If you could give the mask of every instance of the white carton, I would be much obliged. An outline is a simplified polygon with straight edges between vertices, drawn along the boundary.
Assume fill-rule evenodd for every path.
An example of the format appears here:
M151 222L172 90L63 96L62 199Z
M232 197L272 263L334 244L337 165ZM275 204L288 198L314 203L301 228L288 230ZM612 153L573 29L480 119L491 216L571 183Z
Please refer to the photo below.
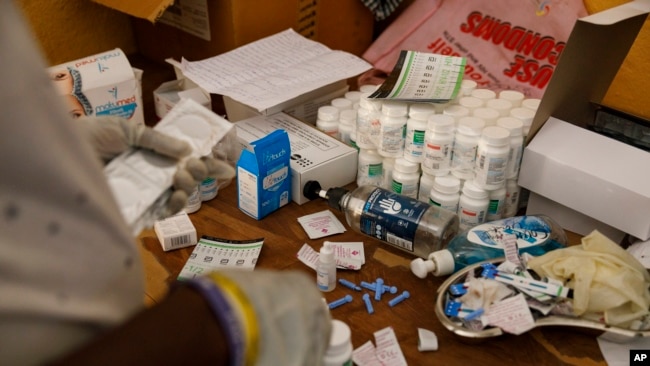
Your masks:
M562 226L568 229L581 230L580 234L588 234L589 228L581 214L603 224L644 240L650 238L650 183L650 153L591 131L586 127L594 118L596 108L595 103L601 103L611 82L650 12L650 1L637 0L578 20L570 36L557 67L541 102L532 125L523 157L518 184L539 196L548 199L544 208L534 208L557 219ZM581 215L571 215L574 211Z
M126 56L120 48L50 67L47 69L59 93L64 99L72 117L109 115L122 117L144 125L143 106L139 76L141 72L132 68Z
M302 188L308 180L318 180L324 190L336 186L343 186L353 182L356 178L358 157L357 150L308 124L290 116L285 113L277 113L272 115L262 115L239 121L235 123L238 140L241 145L239 152L247 148L250 143L278 129L284 129L288 134L291 147L291 197L294 202L301 204L310 201L303 195Z
M192 99L212 111L211 98L209 93L192 81L184 76L179 62L171 58L165 60L174 67L175 74L177 79L162 83L153 93L156 116L161 120L181 99Z

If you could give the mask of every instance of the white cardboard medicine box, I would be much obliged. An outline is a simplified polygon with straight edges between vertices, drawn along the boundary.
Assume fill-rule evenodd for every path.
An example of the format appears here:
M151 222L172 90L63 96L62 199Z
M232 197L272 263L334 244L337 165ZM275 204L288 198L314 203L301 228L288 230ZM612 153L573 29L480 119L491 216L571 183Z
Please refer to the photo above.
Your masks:
M283 129L288 133L291 149L291 192L292 200L300 205L310 201L303 194L302 189L307 181L318 180L324 190L336 186L344 186L356 180L358 156L356 149L325 133L308 124L281 112L271 115L261 115L236 122L235 126L238 140L241 146L237 149L238 153L247 148L250 143L278 129Z
M518 183L522 187L531 191L532 205L526 210L528 214L543 213L553 217L566 229L585 235L597 228L614 236L623 232L647 241L650 235L650 153L588 129L588 124L593 122L597 106L602 100L650 11L650 1L637 0L579 19L576 23L540 104L531 128L524 151ZM586 218L594 219L586 225Z

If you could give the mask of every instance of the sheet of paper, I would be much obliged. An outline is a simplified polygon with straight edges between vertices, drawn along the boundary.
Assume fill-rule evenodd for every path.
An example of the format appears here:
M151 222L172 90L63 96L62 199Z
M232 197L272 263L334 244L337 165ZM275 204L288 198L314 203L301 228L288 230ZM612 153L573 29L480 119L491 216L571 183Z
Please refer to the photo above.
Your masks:
M191 62L183 59L180 67L185 76L210 93L225 95L261 111L323 86L358 75L370 69L371 65L355 55L341 51L334 51L322 44L305 38L291 29L279 33L248 44L226 53L204 60Z
M460 85L463 78L466 61L463 57L448 56L414 51L402 51L396 65L386 80L369 98L388 99L415 102L426 102L445 103L455 98L460 90Z
M253 270L256 264L263 245L263 239L246 240L242 241L203 236L198 242L180 273L177 279L190 279L220 269L232 269Z

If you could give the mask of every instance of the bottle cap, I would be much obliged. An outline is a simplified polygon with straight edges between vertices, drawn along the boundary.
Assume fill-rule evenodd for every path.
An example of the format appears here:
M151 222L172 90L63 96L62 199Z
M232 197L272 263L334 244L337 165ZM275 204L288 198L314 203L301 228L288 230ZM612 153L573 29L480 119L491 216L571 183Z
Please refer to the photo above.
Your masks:
M455 130L455 121L453 117L449 115L441 114L434 114L429 116L427 126L428 129L438 132L447 132Z
M519 107L526 96L522 93L518 91L512 90L504 90L500 92L499 93L498 98L501 99L510 101L512 103L513 107Z
M509 144L510 138L510 131L502 127L496 126L488 126L483 129L481 137L487 144L494 145L505 145Z
M471 198L480 199L484 199L489 197L489 193L485 190L481 188L472 181L467 181L463 184L462 193Z
M501 116L499 111L495 109L486 107L480 107L473 110L472 113L473 116L483 119L486 123L486 125L495 125L497 119Z
M529 129L532 124L536 111L526 108L521 107L519 108L514 108L510 110L510 116L522 120L524 127L524 134L528 134L527 133Z
M447 106L443 109L443 114L452 116L453 117L457 119L463 117L468 116L470 115L470 111L468 108L455 104Z
M463 96L458 99L458 104L471 110L483 106L485 102L481 99L471 96Z
M477 117L468 116L466 117L461 117L458 122L457 131L459 133L472 136L480 136L482 130L485 126L485 121Z
M489 89L482 88L478 88L473 90L472 90L470 94L471 96L482 100L486 102L491 99L495 99L497 96L496 92L493 91Z
M375 91L379 88L379 85L365 84L367 85L364 85L360 86L359 91L363 93L369 93L369 94Z
M419 120L426 121L430 115L435 114L436 110L434 105L426 103L414 103L409 108L409 117L413 119Z
M412 273L418 277L423 279L427 276L429 272L431 272L435 269L435 265L432 260L425 260L421 258L417 258L411 261L410 266Z
M317 117L319 120L326 121L337 121L339 118L339 109L333 106L322 106L318 108L318 113Z
M348 109L340 111L340 116L339 116L341 125L342 124L349 125L354 125L352 124L356 123L357 111L353 109Z
M411 162L402 157L400 158L395 159L395 167L394 169L400 172L407 173L415 173L419 172L420 164L418 163Z
M408 106L406 103L398 102L383 102L381 112L385 115L391 117L397 117L406 116L408 113Z
M349 100L354 104L354 103L359 102L361 94L361 92L359 91L349 91L344 94L344 97Z
M521 136L523 132L523 122L520 120L513 117L507 116L509 117L502 117L497 120L497 126L505 128L509 130L511 134L511 137Z
M340 110L351 109L352 107L352 101L348 99L339 97L340 98L335 98L331 100L330 105Z
M352 348L351 341L351 330L347 324L337 319L333 319L332 323L329 346L326 352L325 357L333 357L350 353L350 348Z
M508 100L504 99L491 99L493 100L489 100L486 104L486 107L494 109L498 111L500 116L505 116L509 115L509 111L514 107L512 102Z
M455 264L453 256L450 251L446 249L441 249L443 250L436 251L430 254L431 261L435 264L432 272L434 276L441 276L448 275L453 273L455 268Z
M521 107L529 109L536 111L538 108L541 101L541 99L537 98L527 98L522 101L521 106Z
M453 176L448 175L446 176L440 176L436 177L434 181L433 186L436 190L443 193L450 194L456 193L460 191L460 179Z
M319 255L319 260L324 263L330 263L334 261L334 252L331 246L326 244L320 248Z
M471 94L472 91L476 89L478 85L476 81L467 79L465 79L461 81L461 94L466 96Z

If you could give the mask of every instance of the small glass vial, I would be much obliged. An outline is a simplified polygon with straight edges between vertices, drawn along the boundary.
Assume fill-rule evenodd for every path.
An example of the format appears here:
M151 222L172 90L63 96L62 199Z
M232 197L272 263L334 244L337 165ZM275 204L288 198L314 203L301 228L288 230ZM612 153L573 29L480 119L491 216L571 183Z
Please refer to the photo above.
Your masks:
M392 176L391 190L396 193L412 198L417 199L418 195L418 188L420 176L420 164L411 162L402 157L395 159L395 164Z
M489 195L489 204L487 213L486 217L486 221L494 221L502 218L505 210L506 191L505 182L503 186L494 190L488 191Z
M503 215L504 218L516 216L519 208L519 198L521 189L518 184L516 179L508 179L505 186L506 190L506 197L504 210Z
M522 159L524 139L523 138L523 122L520 120L513 117L501 117L497 122L497 126L505 128L510 131L510 150L506 172L506 179L515 179L518 177L521 159Z
M196 212L200 209L202 204L200 190L200 185L197 185L195 189L190 195L184 210L187 214L190 214Z
M433 114L429 118L425 135L424 158L421 164L423 171L429 174L437 176L449 174L451 168L452 148L453 150L455 123L453 117L442 114Z
M340 113L339 109L333 106L322 106L318 108L316 127L327 134L334 137L338 137L339 113Z
M429 193L430 198L429 203L443 208L455 213L457 213L459 204L460 197L461 181L457 178L451 175L439 176L435 178L433 186Z
M480 118L484 120L487 126L492 126L496 125L496 121L500 116L500 112L495 109L486 107L480 107L473 110L472 113L473 116Z
M359 150L358 159L357 180L356 178L357 185L370 185L379 186L382 184L383 176L383 157L379 155L375 149L362 149Z
M357 114L356 110L352 109L348 109L340 111L338 130L338 136L340 140L346 144L350 145L350 137L354 128L356 124L356 120Z
M381 187L387 190L392 190L392 178L395 165L395 158L383 157L382 168L383 177L380 186Z
M418 200L425 202L429 202L430 196L430 192L433 187L434 181L436 176L427 173L422 171L420 178L418 190Z
M317 285L320 290L324 292L329 292L335 289L337 280L336 263L334 256L334 251L330 245L325 244L320 248L319 257L316 270L317 274Z
M345 323L337 319L333 319L332 324L329 345L325 353L323 361L323 366L353 366L352 353L353 355L353 347L351 339L351 331L349 326Z
M459 201L458 213L459 221L459 231L465 231L477 225L485 222L489 203L489 195L487 191L479 187L472 181L466 181L463 185L462 191Z
M474 168L478 143L482 131L485 126L485 122L477 117L467 116L469 117L463 117L459 120L457 125L452 153L451 168L451 173L458 178L464 180L472 180L474 177Z
M218 183L216 179L212 177L208 177L200 183L199 188L200 198L202 202L208 201L213 199L217 196L218 192Z
M404 152L405 133L407 120L408 106L406 103L398 102L383 102L379 121L380 123L377 141L377 150L379 154L385 157L389 157L398 158L403 156Z
M506 128L495 126L488 126L483 129L478 145L475 166L475 173L474 182L483 189L488 190L493 190L499 188L504 184L506 177L506 172L510 150L510 133Z
M504 90L500 91L497 98L502 100L506 100L512 103L512 108L516 108L521 106L523 101L525 97L525 95L521 92L513 90Z
M429 116L435 114L435 107L430 104L417 103L411 105L409 108L409 115L406 126L406 134L404 150L404 158L409 161L416 163L421 163L424 158L423 154L425 142L425 133L427 129L427 125Z

